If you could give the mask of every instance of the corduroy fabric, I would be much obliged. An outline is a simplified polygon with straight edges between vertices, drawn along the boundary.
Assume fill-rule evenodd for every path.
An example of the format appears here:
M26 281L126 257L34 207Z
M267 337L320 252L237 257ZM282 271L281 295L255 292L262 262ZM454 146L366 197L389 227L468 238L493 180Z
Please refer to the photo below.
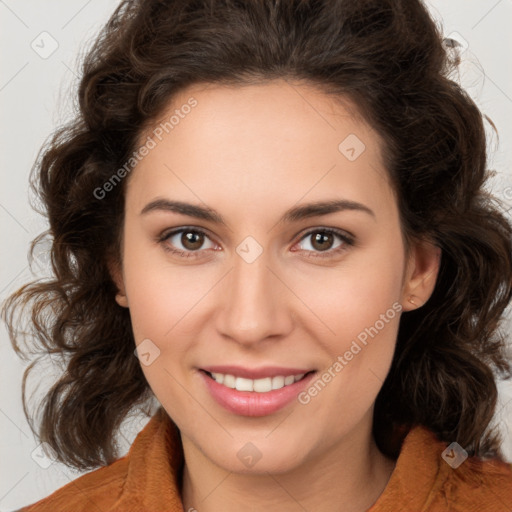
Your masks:
M36 503L21 509L24 512L184 512L180 495L179 480L183 464L183 455L179 432L161 407L155 415L135 439L127 455L108 466L83 475ZM434 434L424 427L418 426L411 429L404 441L394 470L384 491L368 512L512 512L512 466L498 460L481 461L477 458L469 458L455 470L440 457L447 444L437 440Z

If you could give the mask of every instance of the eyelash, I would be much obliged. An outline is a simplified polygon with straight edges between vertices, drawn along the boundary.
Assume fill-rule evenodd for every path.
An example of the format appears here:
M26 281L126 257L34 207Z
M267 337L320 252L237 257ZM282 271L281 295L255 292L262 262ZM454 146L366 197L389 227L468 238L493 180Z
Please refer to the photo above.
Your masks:
M332 234L340 238L343 244L336 248L323 251L313 251L305 250L307 257L320 258L328 258L347 250L347 248L355 245L354 237L350 236L346 232L333 228L315 228L306 232L297 243L298 243L315 233ZM187 232L192 232L197 234L201 234L209 238L208 233L199 228L193 227L183 227L172 231L164 233L158 238L158 242L161 243L165 251L186 258L196 258L198 253L202 250L192 251L183 251L179 249L173 248L164 243L173 236L180 233Z

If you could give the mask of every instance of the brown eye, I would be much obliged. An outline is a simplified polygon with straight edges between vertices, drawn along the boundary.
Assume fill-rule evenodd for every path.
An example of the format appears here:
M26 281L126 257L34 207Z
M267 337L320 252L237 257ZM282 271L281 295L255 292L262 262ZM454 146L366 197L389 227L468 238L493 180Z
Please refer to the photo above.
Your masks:
M327 250L331 248L334 242L334 236L330 233L316 232L318 233L314 233L311 239L311 243L312 247L319 251L323 251Z
M194 253L201 253L207 249L215 249L216 245L206 233L198 229L186 228L181 228L160 236L159 242L163 244L165 249L176 254L190 256Z
M333 228L324 228L310 231L303 236L299 243L300 250L307 252L309 256L333 256L339 252L343 251L354 245L354 237L343 231L334 230Z
M181 242L184 248L192 251L200 249L204 242L204 234L192 231L183 231L181 237Z

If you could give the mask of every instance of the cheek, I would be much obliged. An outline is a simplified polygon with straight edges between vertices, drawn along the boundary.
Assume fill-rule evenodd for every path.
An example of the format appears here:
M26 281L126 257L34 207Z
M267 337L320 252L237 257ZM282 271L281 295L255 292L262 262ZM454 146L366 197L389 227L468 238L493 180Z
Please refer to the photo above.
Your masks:
M128 297L132 326L137 344L144 338L152 338L156 340L164 340L170 336L191 311L207 290L207 281L203 272L194 271L193 267L180 268L168 263L163 249L133 243L128 236L125 243L124 269L126 292Z
M125 243L124 260L124 271L126 292L128 297L131 323L142 369L146 379L158 399L174 417L180 418L183 411L188 411L190 407L189 397L182 389L180 385L184 380L180 367L189 356L191 335L185 331L191 326L186 322L195 315L195 306L207 290L202 290L197 281L191 280L190 268L186 271L169 265L159 250L150 249L142 244L132 243L128 236Z
M325 268L310 268L305 271L294 274L293 269L288 270L287 279L293 283L293 290L309 309L311 313L302 315L303 319L308 319L306 326L315 332L315 339L320 340L331 355L347 349L351 341L359 337L364 341L365 334L370 329L374 335L376 327L382 338L389 337L394 341L399 320L404 255L400 237L396 236L396 240L384 240L380 243L373 243L371 249L355 251L335 267Z
M374 241L371 248L354 251L334 266L321 266L302 261L277 269L293 291L288 301L284 300L280 307L295 310L295 314L304 329L309 330L320 343L326 342L329 353L338 352L344 348L345 344L376 324L379 320L400 298L403 261L401 239L390 240L389 235L386 240ZM131 319L136 342L146 338L164 340L173 335L173 347L179 346L179 331L187 326L189 330L192 316L197 319L206 303L212 303L204 298L209 294L217 294L223 272L211 265L178 266L167 262L164 250L136 241L132 231L125 237L124 268L126 289L129 300Z
M374 246L374 250L362 251L339 266L298 280L294 289L315 315L310 314L304 326L309 332L309 337L328 355L325 366L319 373L318 378L302 397L302 403L308 404L311 414L322 416L325 412L322 404L329 403L345 417L359 418L372 405L388 373L393 356L402 308L400 303L404 260L401 239L397 237L395 244L388 240ZM326 412L325 422L335 421ZM332 429L344 428L342 424Z
M331 300L315 304L322 316L323 324L316 323L316 327L310 331L310 337L315 340L317 348L321 347L328 356L324 367L320 369L316 378L311 384L298 398L308 415L317 418L318 423L325 425L326 436L334 439L344 434L366 415L373 405L390 369L395 348L402 306L399 301L400 280L382 276L377 272L368 272L364 277L339 279L338 283L346 286L333 292L329 296ZM329 325L330 329L326 329L324 323Z

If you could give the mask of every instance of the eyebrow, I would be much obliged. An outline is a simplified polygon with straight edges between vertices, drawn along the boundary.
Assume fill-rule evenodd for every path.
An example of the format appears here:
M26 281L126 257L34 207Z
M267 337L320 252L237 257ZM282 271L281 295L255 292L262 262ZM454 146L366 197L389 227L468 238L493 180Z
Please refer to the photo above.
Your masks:
M366 213L376 218L375 214L371 209L364 205L354 201L340 199L338 200L321 201L309 203L291 208L283 215L279 222L290 223L308 218L325 215L342 211L358 211ZM228 225L223 217L217 212L210 208L179 201L158 198L150 202L142 209L140 214L143 215L153 211L167 211L177 213L218 224Z

